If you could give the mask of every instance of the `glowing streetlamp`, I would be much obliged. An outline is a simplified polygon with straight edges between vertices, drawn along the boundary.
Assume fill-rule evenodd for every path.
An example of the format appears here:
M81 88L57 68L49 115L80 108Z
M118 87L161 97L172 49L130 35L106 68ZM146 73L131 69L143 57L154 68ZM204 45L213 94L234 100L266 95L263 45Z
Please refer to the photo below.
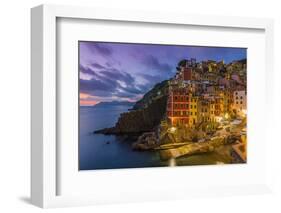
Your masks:
M245 109L242 110L242 115L245 117L247 114L247 110Z
M229 114L227 113L225 113L224 118L227 119L229 118Z
M171 127L170 130L171 133L174 133L176 131L176 127Z
M216 120L217 122L221 122L223 118L220 116L216 116Z

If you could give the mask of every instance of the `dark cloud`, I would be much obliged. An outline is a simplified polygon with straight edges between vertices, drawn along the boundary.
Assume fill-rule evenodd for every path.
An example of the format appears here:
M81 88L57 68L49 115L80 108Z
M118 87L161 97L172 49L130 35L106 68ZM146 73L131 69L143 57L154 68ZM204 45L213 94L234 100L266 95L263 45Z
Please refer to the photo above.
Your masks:
M97 63L93 63L90 65L94 68L100 69L104 69L105 67L102 65Z
M112 63L110 62L106 62L106 66L108 67L112 67Z
M95 75L96 74L95 71L87 67L85 67L81 65L79 67L81 73L87 74L90 75Z
M91 51L95 53L97 52L101 54L101 55L108 56L112 55L112 48L105 44L97 43L90 42L88 43L87 44L87 48Z
M115 89L117 84L117 83L111 81L107 81L99 80L93 78L89 80L80 79L80 89L82 92L86 92L101 91L111 91Z
M149 68L155 70L155 71L166 72L171 72L172 70L172 66L167 63L161 63L158 58L155 57L151 55L146 55L143 59L143 64Z
M100 72L100 74L101 74L110 78L113 79L122 81L128 85L133 85L135 81L135 80L129 73L123 72L115 68L109 68L111 69L106 69Z
M129 98L133 98L140 94L142 94L145 92L141 88L136 85L135 79L129 73L119 70L115 68L106 68L101 70L97 73L91 68L86 68L81 65L80 70L81 72L89 74L90 73L92 78L89 80L80 79L80 91L84 93L90 94L95 96L104 97L116 96L122 98L126 97Z

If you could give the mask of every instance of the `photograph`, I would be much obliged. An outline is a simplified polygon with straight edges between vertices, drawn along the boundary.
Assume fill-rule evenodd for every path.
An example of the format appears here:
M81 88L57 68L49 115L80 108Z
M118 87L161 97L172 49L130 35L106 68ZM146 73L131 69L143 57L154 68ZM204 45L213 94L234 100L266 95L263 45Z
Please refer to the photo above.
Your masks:
M247 163L247 48L241 47L226 47L165 44L133 43L94 41L78 41L78 73L79 95L78 99L79 109L78 141L79 171L90 170L136 168L189 166L204 165L243 164Z

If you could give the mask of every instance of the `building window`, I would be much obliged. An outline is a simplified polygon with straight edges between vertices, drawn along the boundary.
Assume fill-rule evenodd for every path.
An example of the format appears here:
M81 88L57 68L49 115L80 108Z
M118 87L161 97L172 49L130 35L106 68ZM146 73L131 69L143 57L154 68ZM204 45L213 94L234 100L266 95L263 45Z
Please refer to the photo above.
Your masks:
M243 99L242 95L241 97L240 95L240 99Z
M192 116L192 112L190 112L191 117Z
M240 101L240 105L241 104L244 102Z
M193 107L193 105L190 105L191 110Z

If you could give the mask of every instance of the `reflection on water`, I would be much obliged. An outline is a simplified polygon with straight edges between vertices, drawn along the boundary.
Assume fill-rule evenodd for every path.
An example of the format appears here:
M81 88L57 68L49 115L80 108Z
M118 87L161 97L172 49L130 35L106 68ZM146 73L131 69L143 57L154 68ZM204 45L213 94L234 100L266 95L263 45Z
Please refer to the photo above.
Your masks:
M128 111L128 106L111 106L109 107L100 108L88 107L80 107L80 119L79 164L80 170L106 169L123 168L130 168L153 167L166 166L189 165L200 165L224 163L229 163L228 147L223 147L217 152L195 155L186 157L186 156L176 159L172 159L169 161L161 161L159 154L155 151L133 151L131 148L131 144L137 139L132 137L96 134L92 131L104 128L114 126L118 119L120 113Z
M175 158L171 158L169 161L169 166L171 167L175 167L177 165L176 162Z

